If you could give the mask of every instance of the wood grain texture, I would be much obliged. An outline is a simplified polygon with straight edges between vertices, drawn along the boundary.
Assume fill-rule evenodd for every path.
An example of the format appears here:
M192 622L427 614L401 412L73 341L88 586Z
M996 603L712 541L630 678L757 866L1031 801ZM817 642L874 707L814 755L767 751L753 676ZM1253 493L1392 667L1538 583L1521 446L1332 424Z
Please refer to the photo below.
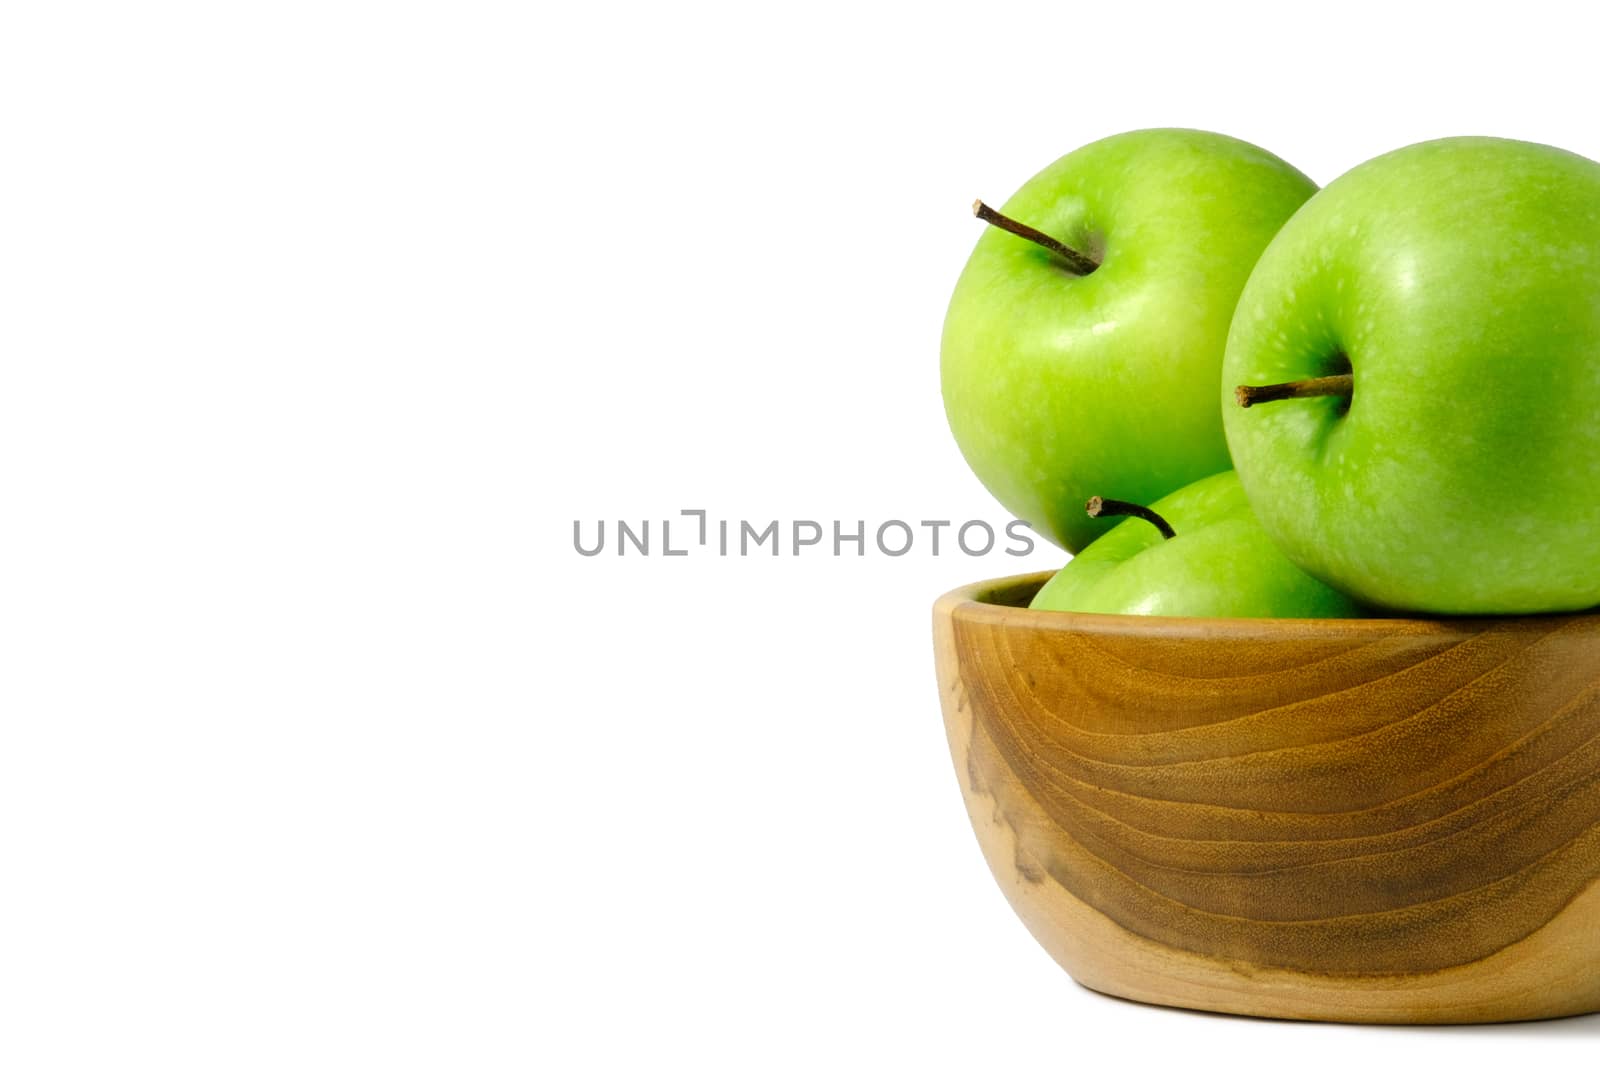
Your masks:
M1030 930L1075 979L1104 992L1145 1001L1235 1013L1346 1021L1467 1022L1538 1018L1600 1010L1600 615L1453 620L1188 620L1027 611L1023 606L1048 574L957 589L935 605L935 647L947 733L974 829L997 880Z

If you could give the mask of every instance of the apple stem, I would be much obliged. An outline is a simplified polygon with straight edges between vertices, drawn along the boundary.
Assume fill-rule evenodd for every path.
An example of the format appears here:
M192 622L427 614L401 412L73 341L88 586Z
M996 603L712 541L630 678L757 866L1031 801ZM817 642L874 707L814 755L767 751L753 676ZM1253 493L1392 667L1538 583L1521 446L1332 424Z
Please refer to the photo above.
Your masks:
M1080 276L1092 273L1099 266L1093 259L1039 230L1011 218L993 209L980 199L974 201L973 208L974 215L981 220L1002 230L1035 243L1054 253L1063 260L1070 271Z
M1155 526L1166 541L1176 537L1176 532L1164 518L1150 508L1134 503L1097 496L1093 496L1086 502L1085 511L1091 517L1131 516L1145 520Z
M1256 404L1288 399L1324 396L1338 396L1349 400L1353 393L1353 373L1335 375L1261 386L1238 385L1234 393L1239 406L1247 408Z

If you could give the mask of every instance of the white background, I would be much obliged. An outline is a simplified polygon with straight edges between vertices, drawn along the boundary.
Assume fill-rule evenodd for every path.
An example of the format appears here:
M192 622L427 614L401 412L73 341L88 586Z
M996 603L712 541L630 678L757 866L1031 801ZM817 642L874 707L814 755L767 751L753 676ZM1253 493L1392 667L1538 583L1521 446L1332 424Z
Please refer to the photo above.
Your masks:
M943 425L936 359L944 303L977 232L972 197L1001 200L1052 158L1104 134L1156 124L1215 128L1267 146L1322 182L1377 152L1433 136L1478 132L1552 142L1598 158L1593 35L1558 6L1179 5L908 5L12 4L0 20L0 1059L7 1063L945 1063L1412 1060L1593 1062L1600 1021L1422 1031L1267 1023L1137 1007L1081 991L1037 948L1004 904L972 841L941 732L929 641L929 603L944 589L985 576L1057 565L1061 556L863 558L579 557L572 520L660 519L686 507L749 520L1005 519L966 470Z

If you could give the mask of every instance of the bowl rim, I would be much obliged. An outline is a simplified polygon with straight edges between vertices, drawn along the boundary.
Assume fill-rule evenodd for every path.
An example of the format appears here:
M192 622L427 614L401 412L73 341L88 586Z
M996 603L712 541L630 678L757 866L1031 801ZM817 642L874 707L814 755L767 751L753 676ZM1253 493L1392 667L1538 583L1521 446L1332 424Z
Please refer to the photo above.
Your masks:
M938 619L958 616L967 622L1043 631L1111 636L1191 637L1252 639L1335 638L1343 636L1370 639L1393 636L1434 637L1478 633L1487 629L1521 625L1548 627L1555 623L1583 621L1600 631L1600 612L1556 613L1540 615L1341 618L1246 618L1125 615L1030 609L1027 605L1035 591L1056 572L1051 570L993 578L961 586L938 597L933 608Z

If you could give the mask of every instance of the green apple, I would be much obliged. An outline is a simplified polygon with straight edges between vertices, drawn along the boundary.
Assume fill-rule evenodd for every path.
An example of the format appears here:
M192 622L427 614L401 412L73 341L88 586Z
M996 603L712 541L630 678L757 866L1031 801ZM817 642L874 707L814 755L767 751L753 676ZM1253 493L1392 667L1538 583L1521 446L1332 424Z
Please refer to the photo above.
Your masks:
M1131 132L1095 142L1058 160L1027 183L999 212L979 212L996 225L983 233L957 284L944 325L941 362L943 396L950 427L972 470L1005 507L1049 539L1075 551L1109 528L1084 516L1082 501L1095 491L1144 504L1230 464L1214 396L1231 313L1252 266L1276 230L1316 190L1312 181L1278 158L1245 142L1207 132L1168 129Z
M1486 138L1454 138L1418 144L1371 160L1333 182L1295 215L1263 254L1241 297L1227 347L1223 381L1226 433L1242 483L1262 523L1290 559L1322 580L1374 605L1427 613L1523 613L1583 609L1600 603L1600 164L1549 146Z
M1354 601L1297 569L1275 546L1251 510L1236 473L1229 470L1188 485L1148 508L1092 498L1086 514L1143 513L1153 521L1126 521L1087 547L1052 577L1035 596L1031 607L1049 610L1165 616L1287 618L1356 617L1365 613Z

